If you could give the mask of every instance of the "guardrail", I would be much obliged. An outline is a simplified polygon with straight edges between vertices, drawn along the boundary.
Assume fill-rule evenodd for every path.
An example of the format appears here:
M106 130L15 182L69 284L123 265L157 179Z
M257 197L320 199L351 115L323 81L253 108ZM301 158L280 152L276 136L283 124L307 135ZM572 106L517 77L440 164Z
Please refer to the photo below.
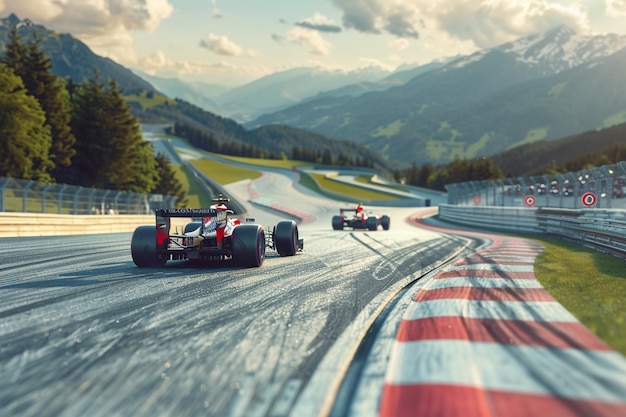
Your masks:
M615 256L626 259L626 210L579 209L539 208L521 208L482 206L477 207L448 205L439 205L439 217L443 220L467 226L508 232L555 235Z
M506 231L522 233L542 233L534 209L507 207L479 206L474 207L451 205L439 205L439 217L444 220L462 225Z

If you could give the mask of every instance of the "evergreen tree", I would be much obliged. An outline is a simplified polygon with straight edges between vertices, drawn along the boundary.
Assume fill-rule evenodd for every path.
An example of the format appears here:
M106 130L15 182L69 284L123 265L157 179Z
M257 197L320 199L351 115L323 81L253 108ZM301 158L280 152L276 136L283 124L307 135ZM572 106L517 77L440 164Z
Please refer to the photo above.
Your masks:
M25 64L27 51L26 50L26 46L21 43L17 26L13 26L9 34L9 38L7 43L5 46L5 55L0 59L0 63L4 64L10 68L12 68L14 73L19 76L24 72L23 68Z
M295 144L292 148L292 157L291 155L292 160L303 160L303 153L301 148L300 148L296 145Z
M331 165L333 164L333 160L332 155L329 149L327 147L325 150L324 148L323 154L321 160L322 164L327 165Z
M48 157L51 144L51 137L49 129L45 123L45 114L36 99L27 94L21 79L6 65L0 64L0 176L5 176L24 179L33 179L46 182L51 179L49 173L52 167L52 163Z
M435 170L433 166L429 164L425 164L420 168L418 173L417 175L416 184L414 184L421 187L425 187L429 184L427 183L433 174L434 176Z
M159 173L159 180L155 187L150 193L159 194L177 197L176 206L179 207L185 207L187 204L187 200L186 193L182 185L176 176L176 174L172 165L167 157L161 153L156 156L158 175Z
M148 192L154 189L158 180L157 163L151 145L143 140L139 124L136 118L131 115L130 110L114 80L102 85L98 80L98 75L94 74L92 78L83 82L75 91L72 102L74 106L72 129L77 140L76 148L77 152L71 171L74 182L81 185L98 188L109 188L134 192Z
M418 182L418 172L419 172L415 161L413 161L411 168L407 171L406 175L407 181L410 185L419 185Z
M96 75L92 78L73 88L72 101L73 112L71 125L72 131L76 138L76 155L68 172L70 183L89 187L98 185L96 178L103 169L102 165L107 158L106 151L106 142L99 131L103 130L100 116L104 86L98 83Z
M28 45L25 69L25 74L20 74L29 93L37 99L46 114L46 119L51 131L52 140L51 156L58 173L61 168L68 167L71 163L71 159L76 153L74 147L76 141L70 126L70 108L65 96L67 93L62 80L51 72L52 67L50 58L40 49L40 39L36 39Z
M66 92L62 80L51 72L52 67L50 58L41 50L41 40L37 37L27 45L22 44L16 26L10 31L9 42L6 47L7 51L3 61L8 66L21 78L28 93L37 99L46 116L46 123L50 128L52 136L51 159L55 167L54 176L60 175L60 170L70 165L72 157L75 153L74 147L75 139L71 131L69 105L67 101Z

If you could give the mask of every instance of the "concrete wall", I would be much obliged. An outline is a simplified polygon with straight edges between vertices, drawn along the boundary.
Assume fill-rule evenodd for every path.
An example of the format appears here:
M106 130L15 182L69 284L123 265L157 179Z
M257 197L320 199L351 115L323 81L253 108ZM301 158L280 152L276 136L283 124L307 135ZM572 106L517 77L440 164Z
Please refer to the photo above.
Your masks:
M0 212L0 238L5 237L44 236L113 233L132 232L138 226L144 224L155 224L155 215L70 215L26 213Z

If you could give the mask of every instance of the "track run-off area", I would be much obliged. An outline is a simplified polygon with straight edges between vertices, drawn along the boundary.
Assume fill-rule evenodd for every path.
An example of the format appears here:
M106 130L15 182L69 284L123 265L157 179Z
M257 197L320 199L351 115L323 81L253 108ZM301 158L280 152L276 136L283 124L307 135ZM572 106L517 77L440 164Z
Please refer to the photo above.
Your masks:
M533 415L618 417L626 415L626 359L601 342L546 292L533 276L533 263L542 246L530 240L462 231L428 220L437 208L399 207L365 207L369 210L390 215L391 230L331 230L331 219L345 203L330 200L298 186L293 173L268 172L255 181L245 181L225 186L230 195L246 206L257 222L269 228L280 219L297 217L305 250L290 258L270 253L260 268L239 268L224 262L208 264L169 262L164 268L136 268L130 256L130 233L0 239L0 415L4 417L81 416L246 416L467 416L512 417Z

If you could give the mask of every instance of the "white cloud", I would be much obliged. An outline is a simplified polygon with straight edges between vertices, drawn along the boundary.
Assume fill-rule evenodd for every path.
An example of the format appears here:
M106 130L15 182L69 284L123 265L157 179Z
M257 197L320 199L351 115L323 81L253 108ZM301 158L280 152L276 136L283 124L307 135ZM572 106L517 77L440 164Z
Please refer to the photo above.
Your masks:
M435 3L434 1L426 2L422 0L333 0L333 2L343 13L342 20L344 25L348 28L367 33L381 33L385 32L393 34L400 37L418 37L419 32L418 27L420 23L422 15L420 8L420 3Z
M296 23L296 26L302 27L306 29L316 30L321 32L332 33L338 33L342 31L342 28L336 22L329 18L319 13L317 13L312 17Z
M258 55L257 53L251 50L246 50L230 40L225 36L221 36L210 33L207 38L200 41L200 46L214 53L219 55L235 57L244 55L252 57Z
M63 10L63 6L51 1L38 1L0 0L0 12L5 13L14 13L19 17L23 19L28 18L34 21L46 22L60 15Z
M333 45L322 37L319 31L296 26L289 30L285 38L290 42L308 47L313 55L329 55Z
M360 57L359 62L363 65L361 65L357 68L367 68L376 67L389 72L393 71L395 68L395 66L392 66L385 63L380 60L373 58Z
M544 31L559 25L565 24L580 32L587 32L589 28L589 19L584 9L577 3L565 5L555 0L391 0L331 0L342 12L342 23L348 28L367 33L385 33L408 39L421 37L428 34L444 33L451 37L464 41L472 41L478 48L486 48L530 34ZM623 4L626 0L606 0L610 2Z
M141 58L137 61L137 66L149 74L154 75L160 72L175 72L180 75L201 74L207 71L209 65L203 63L186 61L177 61L169 60L162 51L157 51L149 56Z
M206 39L201 40L200 46L213 52L219 55L232 56L240 56L243 52L243 48L231 41L225 36L220 36L210 33Z
M479 48L487 48L531 34L545 31L560 25L566 25L580 32L586 32L590 29L587 14L577 3L567 6L545 0L528 1L524 0L493 0L478 2L471 0L455 1L455 7L448 8L436 18L439 28L458 39L471 39Z
M217 0L211 0L210 5L211 3L211 16L218 19L222 17L222 14L220 10L217 6Z
M120 62L132 62L135 58L132 31L141 31L152 32L156 30L162 21L171 15L173 8L168 0L112 0L106 1L88 0L3 0L3 6L0 11L8 10L21 18L29 18L34 22L64 33L68 32L89 45L96 53L107 56Z
M152 55L139 59L136 66L140 69L149 74L154 75L170 73L175 73L182 76L202 76L202 78L214 76L226 77L234 79L247 79L259 77L270 73L270 69L262 66L243 66L237 65L224 61L214 63L210 63L186 61L177 61L168 59L163 51L157 51Z
M404 38L396 38L392 40L389 43L390 48L391 48L395 50L404 50L408 49L410 45L410 41Z
M608 16L613 17L622 17L626 16L626 0L606 0L606 12Z
M4 0L5 8L23 18L27 17L37 23L41 23L54 28L60 28L75 34L85 34L93 36L106 35L109 30L123 30L127 31L138 30L152 32L157 29L161 21L170 16L173 11L173 7L168 0L112 0L108 1L86 0Z

